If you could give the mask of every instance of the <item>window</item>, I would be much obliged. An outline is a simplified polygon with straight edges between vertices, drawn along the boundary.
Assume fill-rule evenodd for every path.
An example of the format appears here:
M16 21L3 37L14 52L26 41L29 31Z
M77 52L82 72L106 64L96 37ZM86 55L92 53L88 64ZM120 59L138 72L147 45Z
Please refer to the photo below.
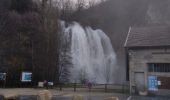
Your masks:
M170 72L170 63L152 63L148 64L148 71L151 72Z

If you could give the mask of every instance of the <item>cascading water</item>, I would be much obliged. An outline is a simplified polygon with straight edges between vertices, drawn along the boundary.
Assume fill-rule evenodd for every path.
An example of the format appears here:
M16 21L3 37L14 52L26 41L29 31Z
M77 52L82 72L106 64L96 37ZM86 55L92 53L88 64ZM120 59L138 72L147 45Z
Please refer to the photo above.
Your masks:
M97 83L99 84L114 83L114 77L113 73L116 69L116 56L112 47L111 41L110 40L108 36L101 30L93 30L92 28L88 27L83 28L81 25L75 22L71 24L66 27L64 24L64 22L62 22L62 27L64 32L64 36L66 40L70 41L70 51L67 53L69 53L71 57L69 59L72 64L72 67L69 69L70 73L69 78L70 82L82 82L86 80L90 81L91 82Z

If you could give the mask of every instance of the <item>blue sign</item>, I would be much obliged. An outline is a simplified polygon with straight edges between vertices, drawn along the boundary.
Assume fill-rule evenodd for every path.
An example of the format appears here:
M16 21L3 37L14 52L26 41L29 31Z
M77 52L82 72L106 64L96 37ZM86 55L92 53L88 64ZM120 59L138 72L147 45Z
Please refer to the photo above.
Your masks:
M158 85L157 76L148 76L148 90L153 91L157 91L158 89Z
M24 82L31 82L32 78L32 73L30 72L22 72L22 76L21 81Z
M6 80L6 73L0 73L0 81L2 81Z

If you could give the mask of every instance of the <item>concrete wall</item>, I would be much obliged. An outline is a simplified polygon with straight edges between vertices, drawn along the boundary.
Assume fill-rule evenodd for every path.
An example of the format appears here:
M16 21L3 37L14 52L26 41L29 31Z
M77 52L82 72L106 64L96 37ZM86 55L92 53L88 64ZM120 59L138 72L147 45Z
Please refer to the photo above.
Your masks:
M148 89L148 76L150 75L163 76L170 77L170 73L152 73L148 72L148 63L170 63L170 48L156 48L150 49L152 48L146 49L148 48L143 49L139 49L140 48L136 49L130 49L128 50L129 62L130 84L130 90L132 94L136 88L139 91L143 91Z

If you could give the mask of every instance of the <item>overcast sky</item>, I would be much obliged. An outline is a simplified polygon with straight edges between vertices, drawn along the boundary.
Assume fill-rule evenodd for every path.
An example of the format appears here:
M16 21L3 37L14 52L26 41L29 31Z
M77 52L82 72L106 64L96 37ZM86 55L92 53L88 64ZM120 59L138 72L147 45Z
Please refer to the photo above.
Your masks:
M85 2L91 1L91 0L84 0L87 1ZM92 0L92 1L100 1L98 0ZM74 1L78 1L76 0L71 0Z
M102 0L85 0L86 3L90 2L88 1L92 1L96 2L100 1ZM75 2L78 0L71 0Z

